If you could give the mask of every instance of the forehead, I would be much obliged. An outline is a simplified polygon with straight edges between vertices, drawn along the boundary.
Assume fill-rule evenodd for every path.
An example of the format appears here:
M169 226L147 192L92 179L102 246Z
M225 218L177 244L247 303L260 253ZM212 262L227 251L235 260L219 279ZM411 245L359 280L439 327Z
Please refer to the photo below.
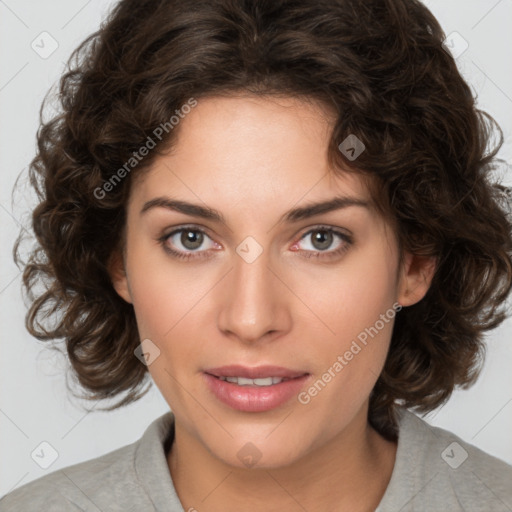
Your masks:
M213 204L222 199L223 205L245 203L246 207L267 208L271 205L295 203L301 199L313 201L342 193L369 199L368 192L359 175L332 169L328 162L327 152L335 117L324 104L311 100L283 97L240 95L231 97L219 96L203 98L180 120L175 140L169 153L156 158L149 169L137 179L133 200L139 203L166 192Z

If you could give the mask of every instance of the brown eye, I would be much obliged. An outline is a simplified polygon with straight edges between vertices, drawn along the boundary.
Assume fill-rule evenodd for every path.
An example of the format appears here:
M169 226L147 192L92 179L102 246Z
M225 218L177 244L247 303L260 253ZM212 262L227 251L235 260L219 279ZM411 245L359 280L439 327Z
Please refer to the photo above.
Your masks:
M189 229L181 230L181 235L180 240L181 244L187 249L194 250L198 248L202 245L204 237L202 233L196 230Z
M326 227L318 227L305 233L300 240L300 243L309 239L309 245L311 246L301 250L305 257L309 258L311 257L324 258L337 257L349 249L353 242L350 236L332 228ZM339 242L335 242L337 238Z
M327 230L323 229L311 232L315 235L312 238L312 243L316 249L321 250L325 250L329 248L333 241L333 234Z
M183 259L198 258L206 258L214 255L207 249L215 249L216 244L205 232L200 229L191 227L181 227L159 238L159 242L167 253L174 257Z

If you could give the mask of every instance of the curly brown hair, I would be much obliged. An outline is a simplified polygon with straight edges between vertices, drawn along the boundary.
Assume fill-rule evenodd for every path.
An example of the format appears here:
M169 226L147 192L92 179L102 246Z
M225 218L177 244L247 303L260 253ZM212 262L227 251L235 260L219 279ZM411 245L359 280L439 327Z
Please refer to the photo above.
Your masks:
M512 231L508 208L502 200L505 187L490 179L504 135L492 117L479 109L452 56L443 47L444 33L432 13L416 0L124 0L117 3L98 31L88 37L72 54L59 86L60 113L44 123L42 102L37 154L29 167L30 180L40 199L31 219L37 243L24 264L23 282L32 302L26 317L27 330L39 340L64 339L72 369L88 399L98 400L126 394L107 411L136 400L147 392L148 369L132 354L140 342L133 307L117 296L109 275L111 257L124 249L125 210L133 179L149 169L154 159L175 142L178 129L168 129L155 148L107 193L98 193L154 132L192 97L197 98L243 91L259 95L282 95L319 100L337 115L329 146L329 162L347 172L356 172L366 181L376 206L394 224L401 251L438 258L435 274L425 298L397 314L386 364L370 396L369 421L384 437L395 438L397 404L428 412L446 401L456 386L468 387L477 377L484 357L483 332L499 325L507 317L503 306L512 286ZM355 134L367 147L357 160L347 159L337 147L350 134ZM494 132L500 135L494 149L487 148ZM35 285L45 281L47 290L36 294ZM19 236L13 253L20 266ZM58 316L53 327L42 322Z

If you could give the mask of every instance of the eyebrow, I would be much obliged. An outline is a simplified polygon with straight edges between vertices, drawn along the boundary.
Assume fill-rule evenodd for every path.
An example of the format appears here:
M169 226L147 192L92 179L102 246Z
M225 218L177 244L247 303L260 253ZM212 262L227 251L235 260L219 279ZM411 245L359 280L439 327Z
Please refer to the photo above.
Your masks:
M279 222L286 222L290 223L302 220L321 214L353 206L357 206L370 209L371 207L369 202L359 198L348 196L338 196L326 201L308 204L290 210L283 215ZM218 211L214 209L196 204L163 196L160 196L145 202L140 212L141 215L154 208L161 207L182 213L188 215L202 218L226 224L224 216Z

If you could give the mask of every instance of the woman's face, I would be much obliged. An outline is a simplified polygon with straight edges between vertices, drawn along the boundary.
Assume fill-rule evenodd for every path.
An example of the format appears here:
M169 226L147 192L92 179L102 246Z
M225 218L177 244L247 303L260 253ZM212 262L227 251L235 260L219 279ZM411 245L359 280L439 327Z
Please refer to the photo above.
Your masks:
M369 195L357 176L344 173L335 176L326 159L331 123L327 113L318 106L291 98L275 99L251 97L203 98L180 122L178 143L168 156L160 156L147 174L133 185L128 205L125 274L112 279L119 294L133 304L151 375L175 415L178 428L215 457L233 466L279 467L290 463L338 436L366 412L368 398L386 359L398 302L405 306L417 301L426 292L408 257L399 278L397 243L391 230L371 206ZM355 204L310 212L305 207L343 197L352 199ZM181 211L172 208L170 201L192 204Z

